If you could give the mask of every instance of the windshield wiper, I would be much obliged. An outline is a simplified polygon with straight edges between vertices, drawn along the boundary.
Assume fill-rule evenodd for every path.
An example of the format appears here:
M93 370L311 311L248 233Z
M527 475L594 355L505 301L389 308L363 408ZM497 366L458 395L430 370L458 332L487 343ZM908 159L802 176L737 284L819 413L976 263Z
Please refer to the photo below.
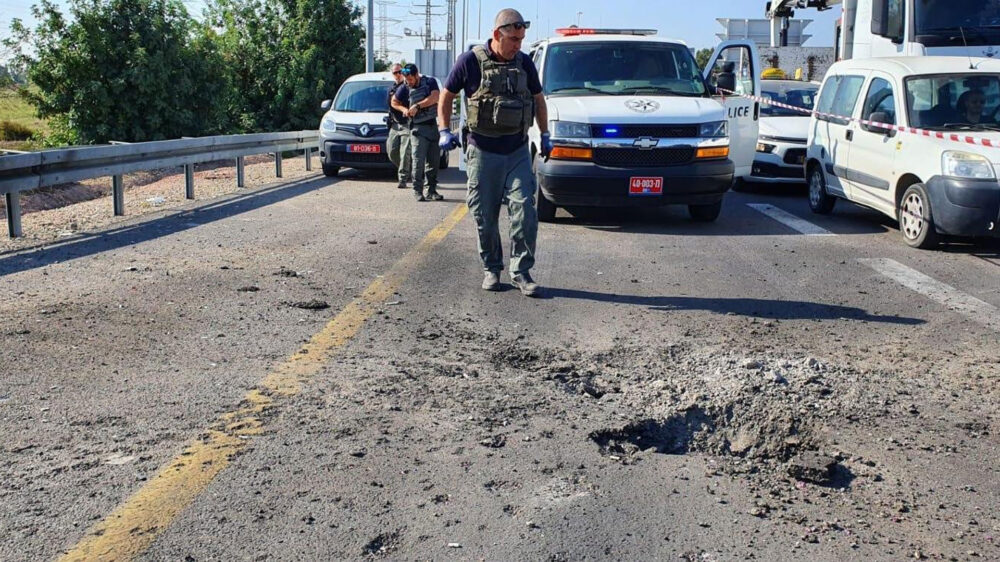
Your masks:
M606 94L610 92L608 92L597 88L582 86L573 86L569 87L564 87L555 89L548 92L550 94L574 90L579 90L593 92L602 94Z
M983 123L976 124L962 123L946 123L940 126L945 129L973 131L978 130L984 130L1000 132L1000 125L996 125Z
M635 87L623 89L615 93L618 95L628 95L642 93L659 93L672 96L691 97L701 97L705 94L690 92L681 92L665 87L645 86L647 87Z

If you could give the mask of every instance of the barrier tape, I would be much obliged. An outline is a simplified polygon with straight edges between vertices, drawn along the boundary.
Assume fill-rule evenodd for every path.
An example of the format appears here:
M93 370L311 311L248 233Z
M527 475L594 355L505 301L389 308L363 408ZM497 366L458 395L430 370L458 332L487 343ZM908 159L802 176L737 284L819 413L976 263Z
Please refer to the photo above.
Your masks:
M991 148L1000 148L1000 143L989 139L938 131L932 131L919 128L902 126L850 117L846 117L803 108L770 100L764 97L741 94L727 90L719 89L722 93L731 94L737 97L748 99L772 106L791 110L808 115L814 115L827 118L859 123L866 126L880 128L932 138L951 141L966 144Z

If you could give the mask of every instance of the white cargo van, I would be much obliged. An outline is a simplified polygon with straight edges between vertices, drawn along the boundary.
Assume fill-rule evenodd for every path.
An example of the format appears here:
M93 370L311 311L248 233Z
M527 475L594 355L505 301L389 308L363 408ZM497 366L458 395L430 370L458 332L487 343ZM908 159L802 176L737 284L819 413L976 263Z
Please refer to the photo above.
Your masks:
M536 42L529 53L538 68L548 108L554 150L547 161L535 156L533 163L539 187L536 199L540 220L551 220L560 206L655 206L684 203L695 220L712 221L719 216L724 193L730 189L735 176L750 175L758 134L759 105L750 99L717 93L716 86L742 94L760 95L760 62L754 43L747 41L730 41L718 46L704 72L698 67L689 48L683 42L654 36L654 30L557 29L559 36ZM528 132L533 157L539 153L540 135L536 125Z
M816 110L827 115L814 115L810 126L806 165L811 209L817 213L830 213L838 197L878 210L899 221L904 241L911 246L923 248L933 247L941 235L998 237L1000 216L1000 88L1000 60L938 56L858 59L834 63L823 82ZM910 133L861 121L919 129ZM983 146L984 139L993 147Z

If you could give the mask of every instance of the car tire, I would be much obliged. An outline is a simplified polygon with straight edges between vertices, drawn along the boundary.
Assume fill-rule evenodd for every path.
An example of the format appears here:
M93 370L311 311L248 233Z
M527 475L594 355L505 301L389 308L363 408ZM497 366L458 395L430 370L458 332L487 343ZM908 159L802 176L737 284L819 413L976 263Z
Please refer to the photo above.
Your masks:
M323 162L322 167L324 175L328 177L336 177L339 175L340 167L327 164Z
M557 207L544 196L541 187L540 175L537 168L537 156L533 163L533 169L535 176L536 185L535 200L536 213L540 222L552 222L555 218Z
M449 157L450 151L441 151L441 155L439 163L439 170L443 170L448 169L449 165Z
M825 178L822 170L819 165L811 167L808 179L808 190L810 210L814 213L824 215L829 214L833 209L837 200L827 192Z
M909 187L904 194L898 206L897 216L904 241L911 247L922 249L929 249L938 245L939 237L935 229L930 200L925 185L918 183Z
M735 177L731 190L735 192L749 192L753 191L753 187L751 183L747 181L742 177Z
M710 204L694 205L688 205L688 210L691 217L698 222L713 222L718 218L721 212L722 205L722 201Z

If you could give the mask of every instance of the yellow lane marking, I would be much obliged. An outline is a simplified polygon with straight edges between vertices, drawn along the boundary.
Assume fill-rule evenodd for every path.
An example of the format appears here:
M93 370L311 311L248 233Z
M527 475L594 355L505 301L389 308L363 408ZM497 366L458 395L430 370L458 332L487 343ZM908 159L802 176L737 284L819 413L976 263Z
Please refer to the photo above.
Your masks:
M294 354L265 377L257 387L246 394L238 409L224 414L210 427L148 482L107 517L90 529L82 539L59 560L67 561L90 560L130 560L147 549L171 524L176 517L192 502L247 444L250 437L262 433L264 426L263 414L279 402L300 392L301 384L317 374L338 349L351 340L371 316L395 293L414 270L421 265L431 252L465 216L467 208L464 204L457 207L416 246L406 254L382 277L374 281Z

